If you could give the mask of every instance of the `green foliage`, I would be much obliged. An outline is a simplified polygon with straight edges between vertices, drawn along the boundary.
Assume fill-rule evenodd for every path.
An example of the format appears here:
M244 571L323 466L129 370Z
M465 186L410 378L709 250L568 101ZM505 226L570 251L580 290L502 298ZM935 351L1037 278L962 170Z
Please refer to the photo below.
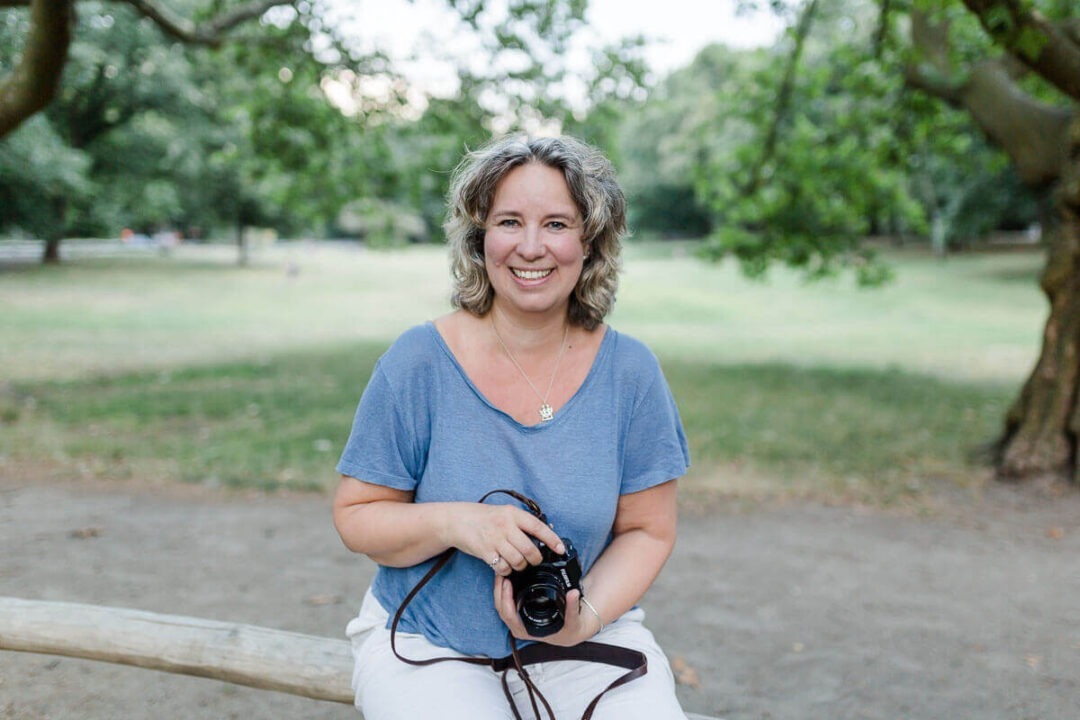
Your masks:
M737 112L740 125L758 128L754 138L727 155L705 157L699 165L701 191L718 214L721 224L706 251L711 258L734 254L751 274L759 274L774 260L805 269L812 278L828 275L840 267L852 267L863 281L872 282L882 277L873 255L862 246L862 240L871 231L878 208L888 208L908 223L918 223L917 208L907 197L904 168L895 161L901 156L888 97L902 91L898 79L884 72L855 48L836 39L821 61L811 56L791 87L790 111L784 117L775 117L775 91L753 93ZM777 88L782 65L773 62L754 73L754 83L761 88ZM777 138L770 147L764 137L770 130Z
M86 157L79 193L70 183L63 193L64 211L44 204L37 220L20 204L9 204L0 218L0 230L21 227L33 233L48 220L51 236L86 235L116 236L124 226L146 231L161 227L179 228L188 236L220 235L248 225L270 227L282 234L318 235L332 229L341 208L362 199L383 207L404 207L423 218L426 237L439 237L447 175L466 146L479 144L493 133L496 112L503 127L521 127L568 114L564 52L575 31L581 28L585 3L565 0L450 3L479 34L486 58L459 59L460 88L453 97L417 99L383 55L363 49L362 38L345 35L351 8L324 0L279 7L233 31L232 40L217 50L183 45L166 37L157 26L128 5L81 0L74 40L59 96L47 112L50 133L28 132L66 145ZM24 9L0 10L0 70L10 69L27 26ZM3 176L4 192L29 198L57 192L32 186L66 165ZM182 16L201 20L220 16L240 0L186 0L174 8ZM615 76L620 68L614 56L601 70Z
M1023 57L1033 60L1038 57L1049 40L1044 33L1029 27L1023 27L1017 35L1014 47Z
M468 78L463 77L458 95L447 98L430 98L419 120L390 123L379 129L377 142L382 145L382 159L368 167L382 167L384 174L377 192L379 197L400 203L422 218L429 238L441 240L446 198L449 188L450 174L468 148L477 148L491 136L491 118L483 109L475 94L481 92L481 88L470 84Z
M53 238L69 235L100 235L116 237L124 226L147 230L164 225L183 226L203 214L204 207L193 207L188 189L201 187L201 169L207 150L201 139L213 117L213 102L194 81L188 56L178 46L163 41L161 33L125 5L84 1L80 5L79 22L57 101L33 122L47 126L49 137L85 159L81 183L64 194L64 212L56 212L55 204L34 203L53 214ZM49 163L32 162L24 175L4 174L2 183L11 183L13 193L28 198L47 192L47 181L34 173L49 173ZM0 228L26 224L27 211L17 210L12 216L0 218ZM34 234L46 235L46 231L34 229ZM43 149L48 143L38 138Z
M625 120L639 112L646 94L645 88L648 78L648 67L643 55L646 42L642 36L628 37L616 44L603 47L593 52L592 65L595 70L586 90L588 108L570 114L563 119L563 131L576 136L601 149L617 167L623 164L620 130Z
M1013 9L1003 3L990 5L981 11L981 22L994 42L1003 48L1016 52L1020 57L1032 60L1037 58L1050 40L1044 32L1029 25L1019 25L1013 15ZM1018 4L1022 12L1030 12L1036 9L1036 3L1032 1Z
M64 231L68 205L89 197L92 185L86 176L91 161L86 153L66 145L44 117L34 117L0 143L0 227L15 228L35 236L48 238L61 237Z
M223 235L249 225L273 227L279 234L317 236L335 232L342 208L361 205L423 219L426 238L439 239L448 174L463 152L503 129L548 127L553 122L599 146L616 162L630 202L631 226L639 236L711 236L708 257L734 256L759 276L773 262L788 263L817 278L848 267L864 282L877 282L888 275L862 241L866 235L932 234L942 249L969 245L1004 222L1021 226L1033 221L1035 197L1021 196L1000 155L988 147L966 117L905 88L902 71L913 55L902 42L905 7L881 18L876 4L865 0L819 3L783 108L776 106L795 36L770 49L739 51L713 46L651 89L640 37L595 50L592 70L577 77L567 73L565 53L583 24L584 1L448 2L484 44L483 58L447 59L458 67L459 89L449 97L416 99L385 57L361 50L359 39L345 36L338 4L319 0L279 9L236 31L236 40L215 51L175 44L127 5L82 0L74 45L59 99L47 112L49 131L35 130L46 155L60 157L58 143L72 150L53 167L0 175L0 192L41 201L8 204L0 212L0 229L21 227L35 233L115 236L123 228L177 227L190 236ZM933 1L934 12L952 24L951 59L961 65L984 55L991 43L975 18L959 3ZM0 10L0 70L10 67L26 25L23 9ZM190 17L213 17L233 3L185 0L177 10ZM64 175L61 209L50 172ZM798 4L767 3L795 19ZM1028 78L1025 86L1049 95L1048 83Z
M421 242L427 240L427 227L420 216L410 212L408 207L398 203L370 198L365 198L347 204L342 208L335 225L340 234L363 239L367 246L377 248L399 247L411 242Z
M643 120L628 120L630 146L641 145L646 168L658 168L678 157L679 167L690 167L698 200L710 209L712 233L701 255L711 259L735 256L750 276L761 277L774 262L800 268L810 278L824 277L846 268L863 284L879 284L891 276L864 240L872 235L930 234L939 251L971 245L1002 225L1023 226L1035 221L1035 197L1020 190L1001 153L987 145L968 116L912 91L905 82L905 66L914 61L897 28L897 11L883 17L875 3L850 0L816 5L809 33L800 37L793 22L787 39L771 50L739 53L720 48L706 48L687 70L675 74L650 97L640 118L666 106L664 130ZM973 17L962 8L940 3L934 7L954 20L957 57L985 53L988 45ZM659 182L644 186L657 193L666 183Z
M629 222L635 235L654 235L671 238L698 238L708 235L712 229L712 221L710 215L700 204L691 183L687 181L679 183L665 182L659 179L637 191L630 197Z
M752 74L765 60L764 52L740 53L715 44L702 50L688 67L674 72L651 91L646 101L624 106L615 134L616 149L611 154L618 162L621 181L627 194L631 226L637 232L699 237L714 226L714 214L703 197L700 164L702 158L720 158L731 153L753 132L735 113L745 97L744 91L753 91Z
M487 64L459 63L458 74L466 80L476 97L487 97L486 110L493 115L500 116L507 129L535 126L550 118L559 118L567 115L567 101L561 90L568 76L567 51L570 41L583 26L586 3L582 0L510 0L501 12L497 4L476 0L485 12L470 15L489 58Z

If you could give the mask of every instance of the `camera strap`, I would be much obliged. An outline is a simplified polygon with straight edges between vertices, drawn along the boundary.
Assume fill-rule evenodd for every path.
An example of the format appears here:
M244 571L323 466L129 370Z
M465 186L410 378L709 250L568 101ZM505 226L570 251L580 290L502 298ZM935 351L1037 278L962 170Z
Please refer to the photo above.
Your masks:
M390 642L393 653L400 660L413 666L425 666L443 662L460 662L491 667L493 671L500 674L504 693L516 720L523 720L513 700L508 681L509 670L515 670L521 678L527 689L535 720L542 720L537 701L543 705L549 720L556 720L551 706L534 683L526 670L526 665L559 660L572 660L601 663L623 668L628 671L617 678L591 700L580 720L590 720L598 703L607 692L623 685L647 673L647 658L642 652L614 645L587 641L571 647L554 646L539 642L519 648L515 637L510 636L512 654L501 658L473 657L439 657L416 660L404 657L396 648L396 631L406 607L426 584L449 562L458 549L450 548L441 554L425 575L409 592L395 613L390 627ZM514 491L499 489L485 494L480 502L495 494L507 494L522 503L535 515L546 523L546 519L536 501Z

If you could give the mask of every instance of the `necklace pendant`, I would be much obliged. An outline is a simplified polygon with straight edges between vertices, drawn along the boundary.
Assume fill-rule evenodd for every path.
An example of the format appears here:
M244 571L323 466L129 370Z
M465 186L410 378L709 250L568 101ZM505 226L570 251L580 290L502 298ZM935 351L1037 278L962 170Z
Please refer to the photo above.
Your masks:
M554 411L550 405L545 403L540 407L539 411L541 422L545 422L553 420L554 415Z

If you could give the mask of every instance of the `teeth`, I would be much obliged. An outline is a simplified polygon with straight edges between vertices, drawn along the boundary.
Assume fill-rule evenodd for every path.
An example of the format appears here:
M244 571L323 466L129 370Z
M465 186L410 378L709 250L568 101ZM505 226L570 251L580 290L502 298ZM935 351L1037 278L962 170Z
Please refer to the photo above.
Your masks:
M550 274L552 270L521 270L516 269L512 270L516 277L523 279L530 280L540 279Z

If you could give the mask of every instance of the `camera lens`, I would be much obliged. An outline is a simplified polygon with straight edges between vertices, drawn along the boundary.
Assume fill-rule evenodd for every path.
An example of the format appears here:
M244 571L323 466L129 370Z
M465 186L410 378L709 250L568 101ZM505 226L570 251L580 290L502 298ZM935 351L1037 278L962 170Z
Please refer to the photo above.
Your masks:
M556 632L562 626L565 608L565 597L557 586L544 584L538 584L527 588L520 599L519 610L525 623L537 629L548 629Z

